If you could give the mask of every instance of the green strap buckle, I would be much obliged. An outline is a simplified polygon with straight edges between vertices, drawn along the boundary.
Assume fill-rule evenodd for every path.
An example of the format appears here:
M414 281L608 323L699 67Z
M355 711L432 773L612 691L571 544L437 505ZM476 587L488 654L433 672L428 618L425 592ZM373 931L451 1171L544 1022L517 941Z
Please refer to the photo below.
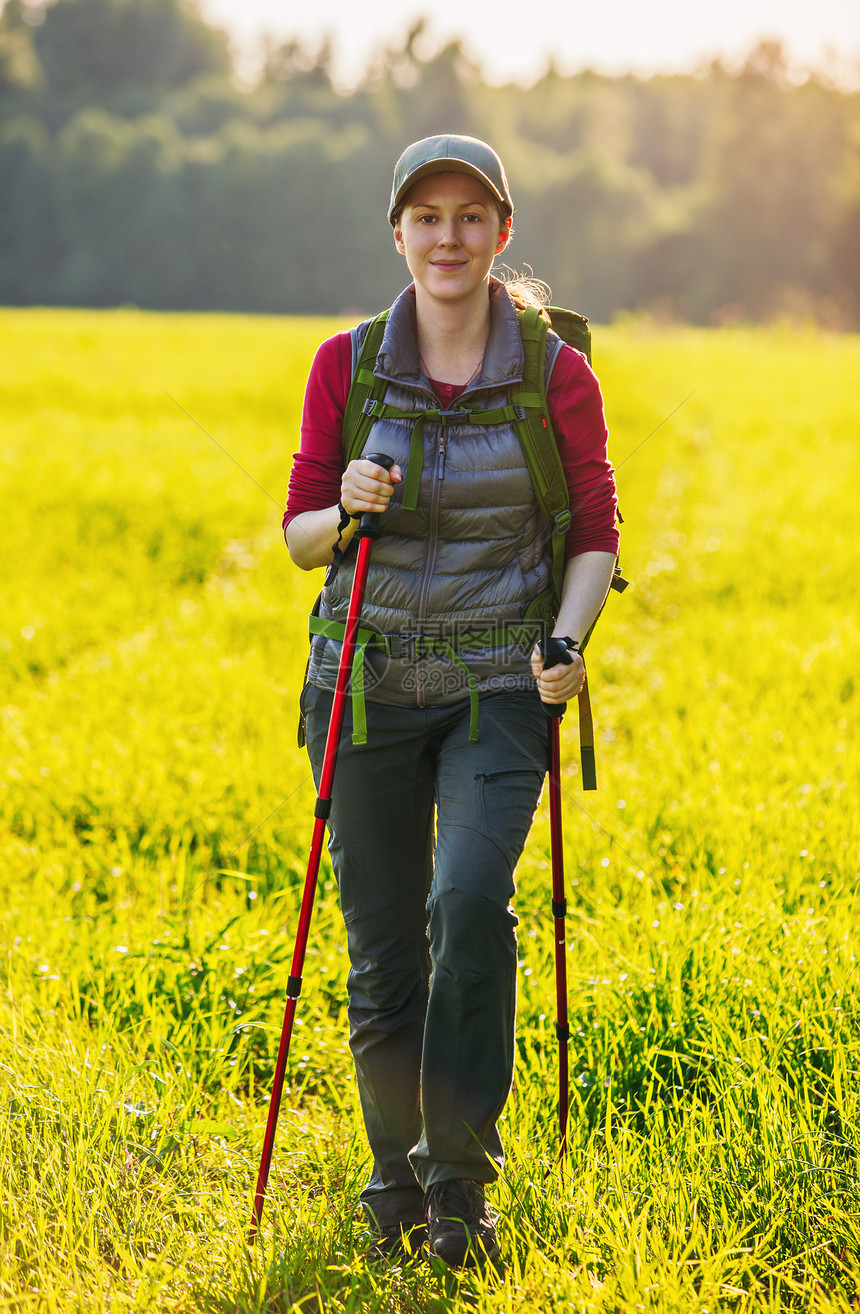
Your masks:
M478 738L479 696L477 678L447 640L431 635L385 635L359 628L350 679L353 711L352 744L359 746L367 743L364 659L368 646L377 647L394 658L426 656L433 654L447 657L464 671L469 691L470 713L469 742L476 742ZM309 618L309 633L342 642L345 634L345 623L312 615Z

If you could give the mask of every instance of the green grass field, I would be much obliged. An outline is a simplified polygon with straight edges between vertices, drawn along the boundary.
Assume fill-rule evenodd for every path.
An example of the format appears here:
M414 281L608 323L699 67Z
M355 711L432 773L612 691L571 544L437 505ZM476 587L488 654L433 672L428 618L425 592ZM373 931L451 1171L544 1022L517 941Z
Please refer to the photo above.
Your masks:
M262 1237L250 1258L245 1243L315 797L305 755L295 747L297 699L306 652L305 612L321 580L291 567L279 529L307 370L317 341L335 326L317 320L4 310L0 315L0 574L0 927L0 1309L7 1311L586 1311L853 1310L860 1287L860 1029L858 1025L858 612L854 574L860 494L860 340L788 329L659 332L637 323L595 332L624 514L623 564L635 587L610 601L589 653L601 791L581 794L573 717L564 726L573 1110L569 1174L554 1164L556 1055L546 800L518 872L521 962L516 1080L504 1117L509 1166L495 1193L507 1263L503 1275L379 1272L361 1259L368 1237L355 1202L368 1166L346 1042L344 942L330 870L323 869Z

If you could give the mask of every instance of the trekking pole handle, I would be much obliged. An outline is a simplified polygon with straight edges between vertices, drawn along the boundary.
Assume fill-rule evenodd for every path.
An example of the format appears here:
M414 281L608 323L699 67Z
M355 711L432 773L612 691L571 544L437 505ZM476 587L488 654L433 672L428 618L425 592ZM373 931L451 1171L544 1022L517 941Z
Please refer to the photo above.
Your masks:
M573 663L574 653L563 638L546 638L539 641L538 646L543 658L544 669L560 664L569 665ZM567 704L563 703L550 704L542 701L542 705L547 716L552 719L560 719L564 716Z
M382 531L379 523L382 512L366 512L362 515L355 537L377 539L381 536ZM395 464L394 459L385 454L371 453L362 455L362 459L370 461L388 471Z

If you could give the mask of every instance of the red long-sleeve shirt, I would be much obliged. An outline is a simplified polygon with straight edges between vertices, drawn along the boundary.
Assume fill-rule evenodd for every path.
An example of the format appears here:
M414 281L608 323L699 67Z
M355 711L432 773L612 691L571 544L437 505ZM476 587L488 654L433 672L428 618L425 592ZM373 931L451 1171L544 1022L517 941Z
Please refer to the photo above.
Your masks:
M583 355L566 345L561 349L552 373L547 396L548 409L568 487L573 521L565 539L567 558L589 551L618 552L619 537L616 525L617 500L613 470L607 455L607 433L599 384ZM300 450L294 456L283 528L301 513L336 505L340 498L343 468L342 425L352 374L352 351L349 331L341 332L321 343L312 364L304 398ZM442 403L450 404L464 390L460 386L431 381Z

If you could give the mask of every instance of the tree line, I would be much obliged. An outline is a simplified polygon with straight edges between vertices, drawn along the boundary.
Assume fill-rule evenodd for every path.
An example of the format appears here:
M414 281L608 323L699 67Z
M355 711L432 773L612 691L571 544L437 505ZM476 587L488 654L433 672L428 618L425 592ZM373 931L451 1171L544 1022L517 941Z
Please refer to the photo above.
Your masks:
M625 310L646 310L699 323L800 314L842 326L860 326L860 94L832 85L822 73L794 80L778 43L762 42L736 70L717 62L687 75L605 77L589 70L567 77L550 68L533 86L488 86L457 41L427 53L421 24L378 58L348 95L334 83L330 48L270 42L253 86L238 81L226 35L206 24L190 0L7 0L0 16L0 302L307 313L373 310L389 302L406 280L384 220L393 162L408 142L440 130L465 132L489 139L505 160L517 209L510 262L529 265L552 286L554 298L601 320Z

